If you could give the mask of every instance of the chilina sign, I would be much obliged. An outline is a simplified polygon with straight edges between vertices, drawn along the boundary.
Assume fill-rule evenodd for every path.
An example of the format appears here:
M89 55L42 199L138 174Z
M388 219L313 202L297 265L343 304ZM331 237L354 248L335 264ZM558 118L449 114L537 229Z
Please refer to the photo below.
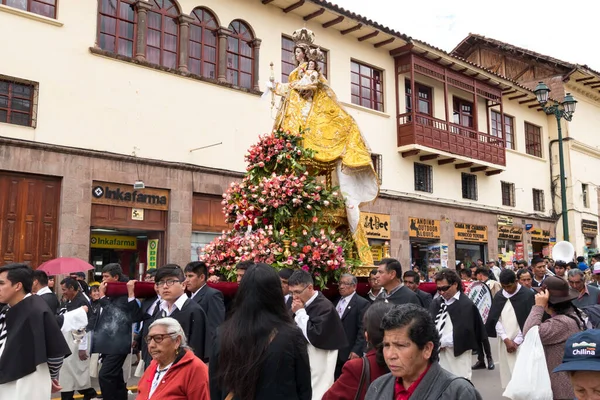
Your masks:
M169 202L169 190L148 188L138 190L134 190L132 186L110 183L98 182L94 181L92 187L92 204L111 205L125 207L132 207L145 209L164 210L168 210Z

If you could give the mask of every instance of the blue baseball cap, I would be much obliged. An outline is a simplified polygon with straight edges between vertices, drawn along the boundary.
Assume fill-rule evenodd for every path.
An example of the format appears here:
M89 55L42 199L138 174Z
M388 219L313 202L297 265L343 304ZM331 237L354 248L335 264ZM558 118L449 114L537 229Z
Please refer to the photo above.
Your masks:
M600 330L596 329L590 329L573 335L567 339L562 363L552 371L554 372L567 371L600 371Z

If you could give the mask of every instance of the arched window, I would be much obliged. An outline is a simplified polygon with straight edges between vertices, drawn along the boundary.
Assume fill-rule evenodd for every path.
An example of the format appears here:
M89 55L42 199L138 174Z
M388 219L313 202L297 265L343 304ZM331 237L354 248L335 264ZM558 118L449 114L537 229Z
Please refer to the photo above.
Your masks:
M215 16L205 8L199 7L192 11L191 16L194 20L190 25L189 55L188 68L191 73L213 79L217 79L217 65L218 53L217 49L218 43L217 31L219 24Z
M240 21L233 21L228 28L232 33L227 39L227 81L232 84L240 87L249 88L253 88L253 70L254 50L252 46L253 35L247 25Z
M152 0L151 3L155 6L148 13L147 46L146 53L146 58L148 62L175 69L177 66L178 41L179 27L176 19L180 13L177 4L170 0Z
M136 13L134 9L133 0L100 0L99 5L98 44L100 48L109 52L129 57L133 57L134 53L134 39L135 31Z

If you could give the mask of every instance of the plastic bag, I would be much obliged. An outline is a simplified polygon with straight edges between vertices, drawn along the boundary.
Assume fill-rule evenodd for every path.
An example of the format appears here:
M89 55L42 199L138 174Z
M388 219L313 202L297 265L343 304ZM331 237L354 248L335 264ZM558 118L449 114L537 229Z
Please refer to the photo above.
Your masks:
M523 343L521 344L511 379L502 396L515 400L553 400L553 396L550 379L543 348L539 334L539 327L535 326L526 335Z

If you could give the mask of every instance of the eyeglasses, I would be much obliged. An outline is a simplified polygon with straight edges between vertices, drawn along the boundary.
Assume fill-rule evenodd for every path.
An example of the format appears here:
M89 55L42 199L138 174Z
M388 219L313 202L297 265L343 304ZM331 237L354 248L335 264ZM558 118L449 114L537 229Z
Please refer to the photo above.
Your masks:
M342 286L351 286L355 285L351 282L339 282L339 284L337 285Z
M293 295L297 295L296 296L300 295L307 289L308 285L306 286L301 290L297 291L291 291L289 292Z
M448 285L444 286L437 286L437 291L440 292L444 292L448 291L451 287L453 285Z
M165 287L170 287L174 285L175 283L179 283L180 281L181 280L173 279L169 279L169 280L157 282L155 284L156 287L167 286Z
M172 333L169 333L165 334L149 335L145 337L146 343L149 344L153 339L156 344L160 344L165 338L169 337L174 338L172 337L176 334Z
M415 283L415 282L411 280L404 280L404 283L408 285L416 284Z

